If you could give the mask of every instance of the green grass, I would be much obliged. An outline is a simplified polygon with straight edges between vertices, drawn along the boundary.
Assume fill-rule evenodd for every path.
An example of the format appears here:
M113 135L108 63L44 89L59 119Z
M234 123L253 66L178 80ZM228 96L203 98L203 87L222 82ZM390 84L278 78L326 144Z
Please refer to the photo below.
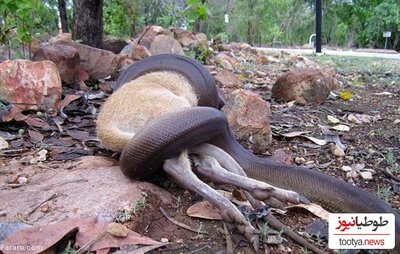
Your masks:
M338 68L345 72L353 72L356 70L359 72L381 73L391 72L392 75L400 75L400 62L399 60L379 58L369 57L340 56L326 55L318 56L312 55L314 56L308 56L308 58L314 61L323 65L328 65L332 67Z
M146 206L146 199L147 195L143 193L142 192L143 197L140 199L136 201L132 202L130 206L124 209L124 211L117 212L113 217L115 222L122 223L132 220L138 211Z
M397 159L393 152L393 150L389 149L388 149L386 153L386 162L389 166L388 167L389 171L396 175L400 173L400 166L397 162Z

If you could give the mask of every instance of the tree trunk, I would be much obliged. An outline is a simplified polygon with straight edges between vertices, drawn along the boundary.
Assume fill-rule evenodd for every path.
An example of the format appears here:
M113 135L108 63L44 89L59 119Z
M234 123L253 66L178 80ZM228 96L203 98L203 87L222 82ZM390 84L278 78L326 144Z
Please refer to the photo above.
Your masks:
M60 17L61 25L61 29L63 33L67 33L69 32L68 23L67 12L66 8L66 4L65 0L58 0L58 8Z
M249 0L248 2L249 14L248 20L247 33L247 43L251 45L253 45L253 34L254 30L252 16L254 9L254 2L253 0Z
M400 43L400 37L398 33L395 33L395 37L392 47L392 49L397 50L400 48L399 41Z
M103 28L102 18L103 0L73 0L73 8L74 12L73 15L74 23L72 37L75 40L81 40L82 43L90 46L97 47L101 44L102 40Z

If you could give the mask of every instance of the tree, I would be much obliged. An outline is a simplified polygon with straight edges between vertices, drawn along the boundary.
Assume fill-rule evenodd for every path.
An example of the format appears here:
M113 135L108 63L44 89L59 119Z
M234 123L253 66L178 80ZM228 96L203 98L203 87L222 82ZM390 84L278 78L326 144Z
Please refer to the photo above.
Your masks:
M82 43L90 46L97 47L101 44L102 40L103 28L103 23L102 19L103 13L103 0L73 0L73 19L74 21L72 37L75 40L81 40Z
M67 33L69 32L68 23L67 13L66 6L66 1L64 0L58 0L58 7L60 18L61 24L61 28L63 33Z

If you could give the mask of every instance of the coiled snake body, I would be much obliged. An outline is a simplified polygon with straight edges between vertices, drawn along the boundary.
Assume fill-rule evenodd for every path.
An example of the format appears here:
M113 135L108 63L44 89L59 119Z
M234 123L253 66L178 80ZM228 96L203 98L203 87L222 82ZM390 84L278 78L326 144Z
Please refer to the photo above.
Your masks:
M222 104L222 100L219 96L213 79L205 68L199 63L189 58L176 55L156 55L145 59L131 66L122 74L117 82L117 89L127 82L147 73L158 71L166 71L178 73L188 79L198 97L198 107L186 107L163 115L149 122L144 129L137 133L122 152L120 160L122 170L125 175L132 178L147 178L153 174L161 167L164 160L176 156L183 150L205 142L213 144L221 148L235 159L250 177L269 183L282 188L296 191L310 200L323 206L333 212L393 213L396 218L396 244L395 251L400 254L400 215L388 204L376 196L335 178L307 168L276 163L256 156L244 149L232 136L225 115L217 109Z

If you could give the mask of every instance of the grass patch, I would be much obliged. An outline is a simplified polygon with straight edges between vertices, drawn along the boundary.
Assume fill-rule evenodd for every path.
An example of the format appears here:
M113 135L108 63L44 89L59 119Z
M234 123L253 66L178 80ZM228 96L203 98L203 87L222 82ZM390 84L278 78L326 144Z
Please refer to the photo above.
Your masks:
M314 61L323 65L328 65L339 69L345 72L354 72L355 70L359 72L366 72L374 74L391 72L392 75L400 75L400 61L393 59L389 59L370 57L339 56L331 55L324 55L320 56L313 55L307 57Z

